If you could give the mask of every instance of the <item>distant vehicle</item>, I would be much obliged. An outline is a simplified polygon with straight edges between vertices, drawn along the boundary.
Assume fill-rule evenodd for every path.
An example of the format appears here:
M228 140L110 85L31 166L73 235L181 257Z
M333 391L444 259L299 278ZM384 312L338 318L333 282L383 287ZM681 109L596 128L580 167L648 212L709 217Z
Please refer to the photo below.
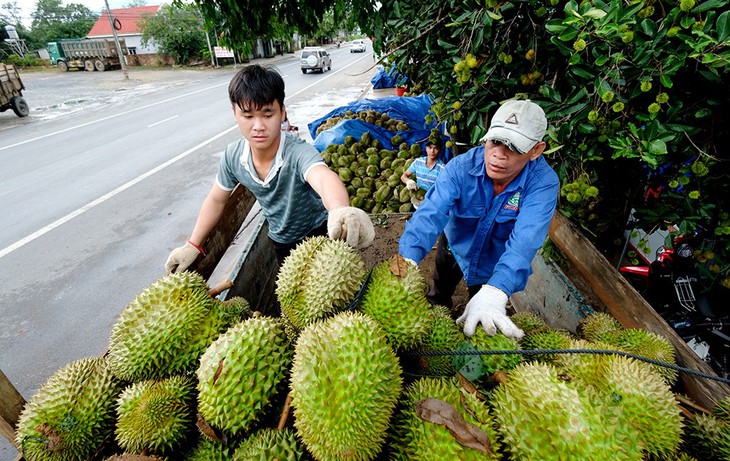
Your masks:
M118 55L115 41L111 39L71 39L47 43L47 48L52 64L57 66L62 71L67 71L72 68L81 69L88 71L103 71L111 69L121 68L121 61ZM127 54L127 47L124 39L120 37L119 41L123 56Z
M355 39L351 44L350 51L351 53L356 52L365 52L366 50L366 45L364 40L360 39Z
M318 47L305 47L302 51L300 61L302 73L306 74L308 70L318 70L323 73L327 70L331 70L331 57L324 48Z
M14 65L0 63L0 112L4 112L8 109L12 109L17 116L22 117L29 115L29 107L22 95L22 90L25 89L17 70Z

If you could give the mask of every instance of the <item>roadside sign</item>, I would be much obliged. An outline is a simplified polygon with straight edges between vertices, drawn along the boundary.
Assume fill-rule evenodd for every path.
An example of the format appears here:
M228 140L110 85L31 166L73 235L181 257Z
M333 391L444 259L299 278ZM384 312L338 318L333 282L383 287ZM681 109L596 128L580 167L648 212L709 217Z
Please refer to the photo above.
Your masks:
M217 46L215 46L214 49L215 56L219 58L234 58L234 54L232 50L223 47Z

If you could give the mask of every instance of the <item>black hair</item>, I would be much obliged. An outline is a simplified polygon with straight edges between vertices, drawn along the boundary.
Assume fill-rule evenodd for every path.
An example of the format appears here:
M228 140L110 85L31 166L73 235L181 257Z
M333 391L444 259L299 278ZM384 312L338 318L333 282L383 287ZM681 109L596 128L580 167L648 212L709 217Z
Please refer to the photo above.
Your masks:
M285 92L285 86L284 81L280 74L273 67L264 67L260 65L248 65L239 70L229 83L228 91L231 104L236 105L243 111L256 110L278 101L280 108L283 107Z
M440 151L443 150L442 147L442 143L440 139L438 139L434 140L433 138L429 138L427 142L426 141L426 146L433 145Z

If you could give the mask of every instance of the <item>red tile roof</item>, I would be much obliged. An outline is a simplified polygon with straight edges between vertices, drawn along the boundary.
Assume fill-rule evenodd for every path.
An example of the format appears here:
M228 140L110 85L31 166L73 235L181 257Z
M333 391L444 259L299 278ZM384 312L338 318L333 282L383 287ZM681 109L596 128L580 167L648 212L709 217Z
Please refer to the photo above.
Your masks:
M112 18L118 19L121 24L121 28L117 30L117 34L121 35L132 34L139 34L141 31L137 23L146 16L155 15L161 6L150 6L134 7L119 9L111 9ZM110 22L106 10L104 10L99 18L86 37L105 36L111 36L112 32Z

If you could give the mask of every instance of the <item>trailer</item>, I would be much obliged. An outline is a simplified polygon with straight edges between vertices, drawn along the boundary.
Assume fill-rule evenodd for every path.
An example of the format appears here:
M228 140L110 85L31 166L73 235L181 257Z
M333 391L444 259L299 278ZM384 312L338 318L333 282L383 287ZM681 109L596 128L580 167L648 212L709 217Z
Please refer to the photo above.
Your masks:
M83 69L87 71L102 71L121 68L123 57L119 57L115 41L111 39L80 39L76 40L61 40L54 42L49 42L46 47L52 64L57 66L62 71L67 71L71 69ZM128 55L126 43L124 39L120 37L119 43L123 55Z
M19 117L24 117L28 116L30 111L27 103L23 97L22 92L25 88L16 67L11 64L6 64L0 63L0 112L4 112L10 108Z

